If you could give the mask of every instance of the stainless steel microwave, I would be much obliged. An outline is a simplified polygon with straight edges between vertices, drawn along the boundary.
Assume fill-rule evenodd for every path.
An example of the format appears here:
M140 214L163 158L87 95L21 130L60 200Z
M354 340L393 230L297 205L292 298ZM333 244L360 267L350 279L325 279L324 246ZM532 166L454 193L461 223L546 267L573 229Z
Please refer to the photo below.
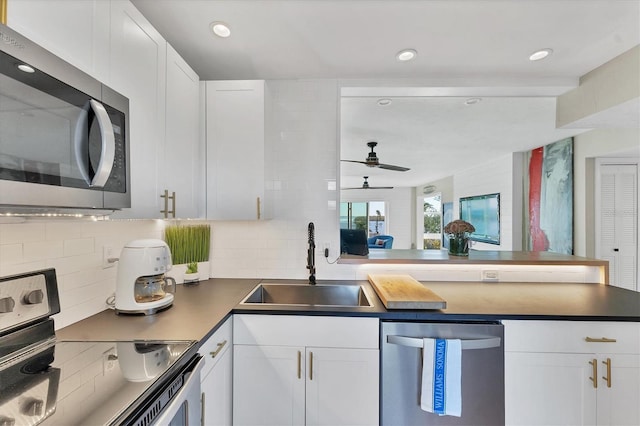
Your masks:
M4 25L0 25L0 213L98 213L131 207L129 172L129 103L128 99Z

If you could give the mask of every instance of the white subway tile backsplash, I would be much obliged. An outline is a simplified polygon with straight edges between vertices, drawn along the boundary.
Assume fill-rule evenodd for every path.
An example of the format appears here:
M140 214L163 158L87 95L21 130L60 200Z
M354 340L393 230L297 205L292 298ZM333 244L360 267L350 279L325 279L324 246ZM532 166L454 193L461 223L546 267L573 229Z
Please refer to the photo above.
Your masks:
M95 253L95 242L94 238L79 238L77 239L65 239L63 242L63 250L64 256L73 256L77 255Z
M0 247L0 258L3 263L12 264L19 263L24 260L23 255L23 244L2 244Z
M5 224L0 224L0 234L2 238L1 244L20 243L43 241L45 233L45 223L33 222L27 223Z
M48 241L26 242L24 244L24 261L33 261L58 258L63 256L63 242L61 241Z

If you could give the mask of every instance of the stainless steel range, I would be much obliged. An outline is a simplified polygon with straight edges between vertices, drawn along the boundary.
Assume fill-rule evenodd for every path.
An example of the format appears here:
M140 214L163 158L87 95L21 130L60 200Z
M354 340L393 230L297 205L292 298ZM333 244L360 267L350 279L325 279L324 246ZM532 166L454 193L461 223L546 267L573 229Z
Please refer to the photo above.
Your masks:
M0 278L0 425L139 425L168 424L177 425L200 424L200 372L202 360L193 341L120 341L114 342L56 341L52 316L60 311L55 270L50 269Z

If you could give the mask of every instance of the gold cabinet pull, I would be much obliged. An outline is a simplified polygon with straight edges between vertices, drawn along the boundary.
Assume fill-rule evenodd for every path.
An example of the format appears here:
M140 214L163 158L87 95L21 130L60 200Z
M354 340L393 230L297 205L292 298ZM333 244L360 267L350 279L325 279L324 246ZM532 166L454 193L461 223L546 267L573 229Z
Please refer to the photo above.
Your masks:
M261 201L260 197L257 197L256 201L257 211L257 219L260 220L261 218Z
M205 426L205 394L203 391L201 394L201 426Z
M592 361L588 361L590 362L588 363L592 365L592 375L589 379L593 382L593 387L595 388L599 387L597 385L597 359L594 358Z
M310 380L313 380L313 354L314 353L310 352L309 364L309 368L310 372L309 377Z
M164 214L165 219L169 217L170 213L174 219L175 218L176 210L176 196L175 192L172 192L172 195L169 195L169 191L165 189L163 194L160 195L161 198L164 198L164 210L159 211ZM172 200L172 210L169 210L169 200Z
M301 379L301 354L302 356L301 351L298 351L297 358L297 375L298 379Z
M615 339L608 338L604 337L600 338L594 338L587 336L585 339L586 342L608 343L614 343L618 341Z
M222 342L217 344L217 347L215 351L210 352L211 357L214 358L216 357L227 343L227 339Z
M606 361L602 361L602 363L606 365L606 376L601 377L606 381L608 389L609 388L611 388L611 359L607 357Z

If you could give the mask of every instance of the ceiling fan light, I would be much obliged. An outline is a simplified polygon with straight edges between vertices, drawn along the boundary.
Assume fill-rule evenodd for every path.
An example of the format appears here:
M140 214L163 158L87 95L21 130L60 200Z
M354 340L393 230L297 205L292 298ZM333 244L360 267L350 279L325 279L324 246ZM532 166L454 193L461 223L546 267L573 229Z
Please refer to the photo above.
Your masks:
M549 48L544 48L546 49L541 49L532 53L529 57L530 62L531 61L536 61L541 60L547 57L552 53L553 53L553 50Z
M230 36L231 33L230 28L226 23L218 21L217 21L210 24L210 27L213 33L217 36L222 38L226 38Z

